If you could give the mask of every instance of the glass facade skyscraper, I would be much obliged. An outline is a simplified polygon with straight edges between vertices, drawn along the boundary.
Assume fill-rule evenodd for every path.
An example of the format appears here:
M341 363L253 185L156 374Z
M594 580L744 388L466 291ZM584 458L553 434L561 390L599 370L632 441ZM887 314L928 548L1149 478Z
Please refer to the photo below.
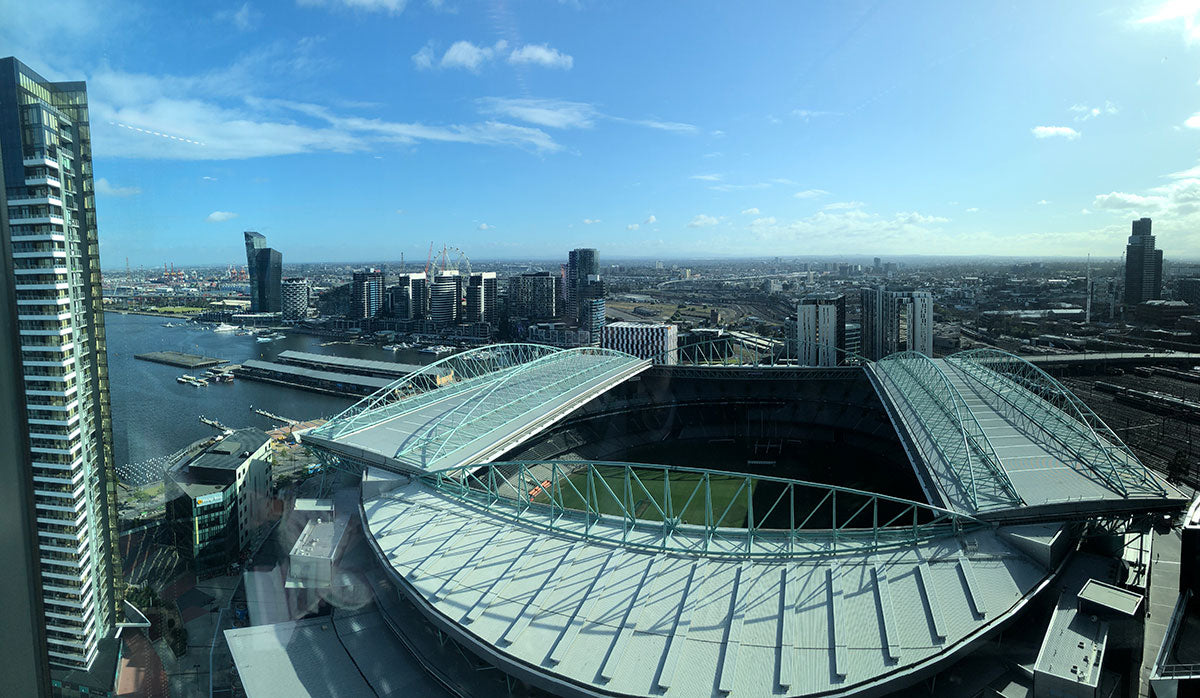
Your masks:
M247 255L247 264L250 286L252 312L273 313L282 312L282 256L280 252L266 246L266 237L254 231L245 231L244 236Z
M1162 298L1162 283L1163 251L1156 248L1155 236L1151 234L1151 218L1142 218L1132 222L1132 230L1126 247L1124 300L1127 306Z
M108 377L86 87L82 82L49 82L14 58L0 59L0 212L0 415L0 520L6 539L0 583L6 674L17 678L4 686L15 695L39 695L51 683L60 689L90 670L106 672L110 682L116 666L92 667L99 654L116 661L111 647L118 618L121 586Z

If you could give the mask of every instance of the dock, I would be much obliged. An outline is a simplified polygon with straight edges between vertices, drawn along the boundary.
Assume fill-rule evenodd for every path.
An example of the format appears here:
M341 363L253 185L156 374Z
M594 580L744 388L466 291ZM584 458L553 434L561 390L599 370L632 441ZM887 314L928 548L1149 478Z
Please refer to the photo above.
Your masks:
M134 355L136 359L190 369L210 367L226 363L228 360L173 351L157 351Z

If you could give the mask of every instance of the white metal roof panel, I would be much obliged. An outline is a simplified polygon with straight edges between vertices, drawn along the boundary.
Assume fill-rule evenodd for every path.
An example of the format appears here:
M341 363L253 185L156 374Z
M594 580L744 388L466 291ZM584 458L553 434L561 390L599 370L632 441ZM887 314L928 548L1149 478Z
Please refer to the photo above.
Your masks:
M975 545L965 552L955 538L929 540L918 548L776 560L720 558L649 552L572 538L570 531L556 532L498 516L441 494L417 480L377 499L365 501L366 526L391 565L443 618L513 659L584 687L627 695L783 695L860 687L884 674L921 664L957 647L1009 612L1048 572L1006 546L991 532L967 534ZM884 574L892 604L891 631L879 607L876 569ZM937 600L944 639L934 631L928 589ZM978 587L972 592L962 573L962 559L968 559ZM976 613L972 595L991 612L985 618Z

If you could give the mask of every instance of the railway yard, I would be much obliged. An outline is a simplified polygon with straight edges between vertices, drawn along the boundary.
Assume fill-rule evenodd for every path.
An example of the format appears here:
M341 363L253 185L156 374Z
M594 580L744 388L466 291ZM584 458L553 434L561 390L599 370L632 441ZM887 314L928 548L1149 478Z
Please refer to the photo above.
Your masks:
M1200 488L1200 371L1173 369L1161 367L1141 367L1130 370L1111 369L1093 374L1055 376L1078 396L1122 439L1128 444L1148 467L1184 482L1194 488Z

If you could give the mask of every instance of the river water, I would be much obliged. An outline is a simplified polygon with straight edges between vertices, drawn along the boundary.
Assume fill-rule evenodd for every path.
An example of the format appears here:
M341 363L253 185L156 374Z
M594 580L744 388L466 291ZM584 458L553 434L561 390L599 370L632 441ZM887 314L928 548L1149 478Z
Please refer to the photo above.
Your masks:
M200 416L217 420L232 428L251 426L268 429L279 425L251 411L252 406L285 417L301 420L331 416L353 404L354 400L238 378L233 383L215 383L199 388L175 381L183 373L198 375L204 369L186 369L134 359L134 354L170 350L215 357L238 363L248 359L273 360L282 350L293 350L413 364L430 363L432 356L412 351L385 351L376 347L341 344L319 346L330 339L297 334L268 343L258 343L255 337L213 332L190 324L164 328L168 322L178 325L184 321L106 312L115 462L121 465L169 454L215 431L198 420Z

